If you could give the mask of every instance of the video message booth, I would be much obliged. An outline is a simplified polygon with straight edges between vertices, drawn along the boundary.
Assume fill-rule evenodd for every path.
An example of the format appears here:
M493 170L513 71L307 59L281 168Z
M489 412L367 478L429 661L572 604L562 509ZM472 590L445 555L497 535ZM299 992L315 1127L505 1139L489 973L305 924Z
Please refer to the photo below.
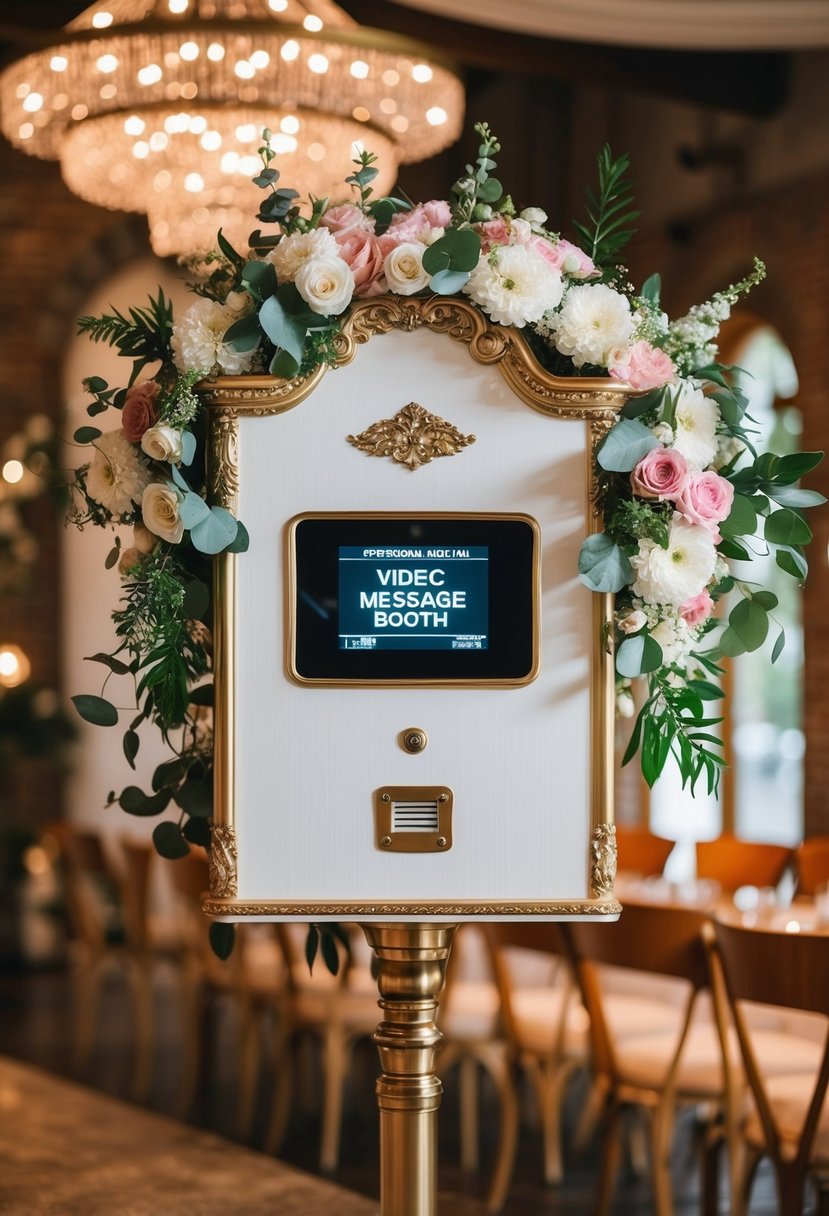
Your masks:
M290 382L263 377L224 378L203 387L211 407L211 481L214 501L233 510L250 530L250 552L218 559L216 578L216 806L208 913L231 920L359 921L378 955L385 1021L375 1037L382 1052L391 999L406 996L402 979L388 980L395 958L446 959L450 923L470 919L616 917L612 814L614 685L609 598L592 595L577 579L581 541L598 525L591 455L630 390L607 381L558 379L540 369L519 331L492 324L465 301L390 297L356 303L339 340L339 365ZM383 1213L431 1212L428 1199L401 1198Z

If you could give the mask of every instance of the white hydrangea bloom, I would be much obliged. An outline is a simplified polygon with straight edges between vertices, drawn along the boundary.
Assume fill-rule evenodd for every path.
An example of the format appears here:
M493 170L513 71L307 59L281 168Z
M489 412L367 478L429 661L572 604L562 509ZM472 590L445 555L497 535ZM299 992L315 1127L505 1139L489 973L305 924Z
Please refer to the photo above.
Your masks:
M520 245L498 246L479 261L463 289L495 322L520 328L529 323L538 322L547 310L557 307L563 294L563 280L559 271L530 249Z
M294 281L300 268L309 260L324 257L337 257L339 249L335 236L326 227L320 227L305 233L297 233L283 237L275 248L267 254L264 260L274 265L279 283Z
M720 420L719 408L714 400L708 397L698 388L687 382L682 384L676 406L673 449L683 455L693 471L707 469L715 461L718 445L716 430Z
M239 301L228 298L226 305L206 298L198 298L173 327L172 348L177 367L182 371L212 371L217 368L227 374L243 374L249 371L257 350L238 352L224 342L224 335L231 325L244 314L245 309L239 306Z
M606 367L610 353L614 348L627 346L632 336L634 325L629 303L626 297L605 284L584 284L571 287L566 296L560 312L547 320L556 350L571 357L578 368L584 364Z
M102 434L95 442L95 449L86 479L86 488L90 498L101 505L114 516L119 517L132 511L152 478L149 468L139 449L128 440L122 430L118 429Z
M648 604L667 604L678 608L700 593L711 580L717 556L711 532L707 529L687 522L676 512L670 525L668 548L663 548L654 540L640 539L639 552L630 559L637 576L632 591Z

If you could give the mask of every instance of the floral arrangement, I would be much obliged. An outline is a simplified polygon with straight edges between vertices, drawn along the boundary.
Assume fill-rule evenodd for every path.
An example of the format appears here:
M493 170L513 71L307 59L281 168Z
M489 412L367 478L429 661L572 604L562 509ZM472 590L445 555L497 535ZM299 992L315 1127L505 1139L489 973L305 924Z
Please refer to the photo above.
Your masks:
M636 290L619 258L635 219L625 157L615 161L606 147L598 159L598 185L572 243L549 226L546 213L535 206L519 210L493 174L500 146L485 123L478 125L478 156L453 186L450 199L414 204L401 197L373 198L374 156L364 151L355 159L348 200L311 199L303 206L296 191L281 186L267 130L256 183L265 193L258 219L273 230L253 233L245 256L219 233L217 248L188 261L197 299L176 323L162 292L144 308L80 319L80 331L113 345L134 363L128 386L115 389L99 378L89 379L90 417L115 409L114 427L81 426L74 439L91 447L91 457L75 475L75 523L132 527L132 543L123 547L117 532L107 562L122 575L122 599L114 615L119 642L116 654L91 656L112 673L135 681L136 709L122 740L126 761L134 767L141 721L152 720L174 747L175 756L157 769L149 794L133 785L109 797L132 815L160 815L173 802L180 814L155 828L155 845L165 857L183 856L191 843L209 844L211 780L209 559L213 553L245 551L249 539L242 523L205 500L204 412L194 387L206 376L260 372L292 378L334 361L334 341L352 300L380 295L464 294L494 322L521 328L540 362L554 374L610 377L636 389L596 454L605 529L584 542L578 564L582 581L595 592L614 592L620 708L631 710L630 680L645 675L649 686L624 760L640 751L645 778L652 784L672 753L686 783L716 786L722 759L706 704L722 696L716 677L720 657L758 648L765 640L777 601L772 593L734 574L728 564L771 549L779 566L799 582L807 575L803 546L811 536L801 510L825 500L796 484L822 457L818 452L779 457L754 452L745 396L716 357L717 330L737 300L765 275L759 260L746 278L672 322L661 309L658 275ZM114 726L120 713L102 694L73 698L83 718ZM715 604L729 595L729 615L715 615ZM771 659L783 649L781 630Z

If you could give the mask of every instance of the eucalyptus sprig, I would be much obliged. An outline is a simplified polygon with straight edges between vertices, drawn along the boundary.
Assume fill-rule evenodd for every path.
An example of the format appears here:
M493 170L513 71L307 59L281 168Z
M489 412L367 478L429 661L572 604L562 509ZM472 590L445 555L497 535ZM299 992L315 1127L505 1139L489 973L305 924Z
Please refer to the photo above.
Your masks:
M466 164L466 173L452 186L451 191L456 199L453 210L456 225L491 219L493 212L493 205L498 203L504 192L500 182L489 174L496 168L495 157L502 147L486 123L477 123L474 128L481 141L475 166Z

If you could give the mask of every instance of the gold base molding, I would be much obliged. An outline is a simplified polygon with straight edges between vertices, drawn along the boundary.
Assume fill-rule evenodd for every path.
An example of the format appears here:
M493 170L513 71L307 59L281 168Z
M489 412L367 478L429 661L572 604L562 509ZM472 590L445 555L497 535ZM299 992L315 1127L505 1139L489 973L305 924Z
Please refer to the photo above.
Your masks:
M411 917L478 918L482 919L536 917L544 918L588 916L618 916L623 909L616 899L537 902L516 901L429 903L399 902L356 902L324 903L296 902L288 903L209 898L203 902L203 911L210 916L239 918L252 917L293 917L311 920L322 917L337 917L356 921L364 917Z

